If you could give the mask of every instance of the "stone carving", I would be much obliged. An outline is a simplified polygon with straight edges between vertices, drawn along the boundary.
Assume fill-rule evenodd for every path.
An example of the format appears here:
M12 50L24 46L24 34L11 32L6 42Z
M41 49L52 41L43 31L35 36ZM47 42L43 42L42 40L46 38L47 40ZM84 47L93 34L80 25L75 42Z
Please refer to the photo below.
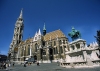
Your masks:
M66 53L68 50L66 47L65 49Z

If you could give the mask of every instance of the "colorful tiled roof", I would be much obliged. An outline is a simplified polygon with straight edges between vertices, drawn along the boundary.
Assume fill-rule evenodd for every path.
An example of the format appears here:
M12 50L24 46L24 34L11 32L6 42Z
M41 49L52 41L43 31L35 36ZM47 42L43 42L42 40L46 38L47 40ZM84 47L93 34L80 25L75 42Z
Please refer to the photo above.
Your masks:
M26 43L30 43L32 40L32 38L30 38L26 40Z
M56 30L52 32L48 33L44 36L44 40L47 41L51 39L52 40L53 39L57 39L55 38L59 37L57 38L66 37L63 32L59 29L60 30Z

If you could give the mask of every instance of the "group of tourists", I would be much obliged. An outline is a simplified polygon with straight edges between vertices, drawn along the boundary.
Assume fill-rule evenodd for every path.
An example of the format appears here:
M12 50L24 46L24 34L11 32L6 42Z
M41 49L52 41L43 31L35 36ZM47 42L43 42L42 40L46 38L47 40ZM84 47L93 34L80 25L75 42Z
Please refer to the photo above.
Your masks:
M11 64L6 62L0 62L0 69L8 69L8 66L9 68Z
M32 62L28 62L26 63L25 61L24 66L25 68L27 64L29 67L32 63L35 64ZM39 66L39 62L36 62L37 66ZM21 64L22 66L22 63Z

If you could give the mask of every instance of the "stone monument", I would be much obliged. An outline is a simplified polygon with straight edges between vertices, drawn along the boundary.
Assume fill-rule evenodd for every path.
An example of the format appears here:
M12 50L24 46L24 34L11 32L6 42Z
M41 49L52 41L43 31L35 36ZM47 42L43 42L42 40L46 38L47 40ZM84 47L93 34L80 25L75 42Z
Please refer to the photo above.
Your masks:
M81 40L81 35L79 31L77 30L74 29L76 28L72 28L72 30L68 35L72 38L72 42L69 42L69 51L66 47L65 49L65 53L66 57L65 62L61 62L60 66L61 64L62 67L66 67L69 68L67 67L73 68L71 67L78 68L83 67L81 68L86 67L92 67L99 66L100 65L100 61L99 56L100 55L99 51L98 47L99 49L97 42L90 43L90 46L87 46L86 41L82 39Z

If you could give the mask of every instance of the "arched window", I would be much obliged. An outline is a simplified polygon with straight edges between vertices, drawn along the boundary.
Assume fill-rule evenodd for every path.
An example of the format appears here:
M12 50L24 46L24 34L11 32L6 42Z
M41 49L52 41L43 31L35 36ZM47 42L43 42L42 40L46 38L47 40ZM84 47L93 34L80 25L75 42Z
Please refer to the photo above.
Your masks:
M19 30L19 26L17 29L17 33Z
M56 46L56 54L58 54L58 51Z
M60 46L62 43L62 41L60 39L59 42Z
M56 49L54 47L54 54L56 54Z
M54 47L56 45L56 41L54 41Z
M74 50L75 49L73 45L70 47Z
M35 47L35 52L37 52L38 44L36 42Z
M63 40L63 44L65 44L65 40Z
M43 55L46 55L46 51L44 49L43 51Z
M63 50L61 45L60 48L61 53L63 53Z
M77 49L80 49L80 44L76 44Z

